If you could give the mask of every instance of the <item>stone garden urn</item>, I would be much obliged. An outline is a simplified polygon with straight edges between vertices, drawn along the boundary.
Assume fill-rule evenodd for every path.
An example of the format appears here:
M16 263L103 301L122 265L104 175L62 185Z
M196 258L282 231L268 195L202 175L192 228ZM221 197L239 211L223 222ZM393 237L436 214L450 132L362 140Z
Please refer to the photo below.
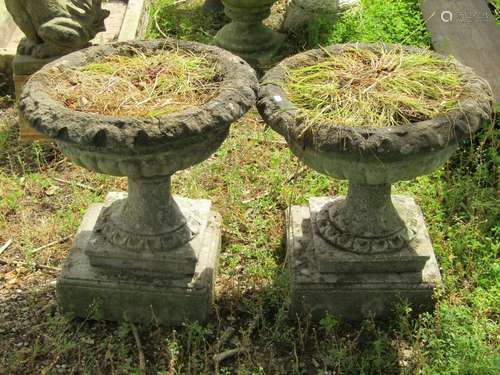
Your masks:
M327 311L350 320L359 320L373 314L380 318L386 316L400 298L408 301L416 311L431 308L433 289L441 283L440 272L421 210L410 196L391 195L391 184L431 173L448 160L462 141L478 130L491 115L492 104L487 95L466 97L450 112L425 121L405 125L377 128L367 126L355 127L318 122L307 125L301 119L298 107L288 99L285 92L286 68L316 64L331 55L342 54L345 48L376 48L372 45L335 45L328 48L308 51L286 59L263 77L257 105L266 123L285 138L292 152L304 163L315 170L330 177L349 181L348 196L311 198L308 207L292 206L286 215L287 249L290 262L293 312L312 313L313 317L319 318ZM490 93L487 83L462 64L459 69L467 72L475 78L467 82L473 92ZM396 47L385 45L386 50ZM418 51L407 47L407 51Z
M206 321L210 308L221 238L221 220L219 215L211 209L211 202L171 196L171 176L177 171L183 170L203 161L216 151L226 138L231 124L242 116L254 104L257 81L254 71L243 60L221 49L196 43L163 40L118 43L93 47L68 55L48 65L30 79L23 92L20 102L21 113L32 126L55 140L63 153L78 165L95 172L116 176L128 176L128 193L110 193L104 203L92 205L85 214L67 262L57 283L58 302L64 311L75 316L144 322L153 320L165 324L179 324L186 320ZM100 61L112 55L154 54L178 48L193 54L202 54L220 65L222 84L217 96L204 104L175 113L155 118L114 117L71 110L48 94L46 74L55 67L76 68Z
M277 53L286 36L275 32L263 24L263 20L269 17L271 7L277 0L222 0L225 8L225 12L232 22L226 25L216 34L215 39L216 45L234 53L244 59L252 65L258 67L262 67L270 63Z

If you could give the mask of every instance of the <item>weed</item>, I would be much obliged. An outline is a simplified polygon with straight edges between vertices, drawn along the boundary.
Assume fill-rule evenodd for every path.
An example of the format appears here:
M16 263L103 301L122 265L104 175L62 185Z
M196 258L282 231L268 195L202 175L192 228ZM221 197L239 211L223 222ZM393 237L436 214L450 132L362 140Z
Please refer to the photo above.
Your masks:
M151 12L152 24L148 36L151 38L162 38L167 36L184 40L196 41L210 44L214 36L221 27L228 21L223 14L213 13L205 13L202 7L205 0L192 0L180 2L173 0L155 0L153 4Z

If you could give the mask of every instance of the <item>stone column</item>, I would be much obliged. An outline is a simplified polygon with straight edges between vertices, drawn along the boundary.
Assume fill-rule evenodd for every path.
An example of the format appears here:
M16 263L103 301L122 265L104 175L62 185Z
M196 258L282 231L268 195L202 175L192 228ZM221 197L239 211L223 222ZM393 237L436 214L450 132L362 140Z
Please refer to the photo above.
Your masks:
M122 231L129 234L133 244L139 244L142 238L147 236L149 244L142 244L140 248L148 247L158 251L165 251L182 245L191 239L191 234L186 219L181 212L171 193L171 180L169 175L168 177L146 178L128 178L128 197L121 206L117 207L113 216L114 224Z

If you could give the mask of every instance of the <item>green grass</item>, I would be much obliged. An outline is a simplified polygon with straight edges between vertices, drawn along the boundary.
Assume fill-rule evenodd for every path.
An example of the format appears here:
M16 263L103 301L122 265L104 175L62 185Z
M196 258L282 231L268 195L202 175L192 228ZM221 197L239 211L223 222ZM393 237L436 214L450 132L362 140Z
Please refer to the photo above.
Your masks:
M426 29L419 6L419 0L361 0L360 5L349 9L339 15L336 19L329 18L320 18L310 24L301 34L297 35L298 43L310 48L319 45L326 45L351 41L399 43L423 47L430 46L430 36Z
M500 0L488 0L493 14L495 16L497 23L497 25L500 25Z
M500 220L498 201L498 141L500 124L492 124L478 136L465 142L449 163L434 174L395 185L395 191L415 196L424 213L444 279L444 290L438 293L436 311L415 317L404 303L396 307L394 317L387 323L368 321L354 326L329 315L319 323L288 316L289 289L283 242L283 211L289 204L306 204L308 197L345 193L346 183L332 180L307 169L291 154L281 138L265 126L254 111L233 126L230 136L214 157L195 167L174 175L174 193L197 198L210 198L223 217L223 243L214 312L209 324L188 323L175 329L153 326L138 327L148 370L150 374L409 374L495 374L499 372L499 293L500 263L498 259ZM123 179L94 174L73 165L51 146L29 146L18 143L12 108L0 114L0 246L10 238L15 241L0 258L26 262L0 266L0 374L139 374L138 351L130 325L65 319L56 307L54 290L51 284L58 272L36 266L60 267L71 244L63 243L34 254L32 250L75 231L86 208L93 202L102 201L107 191L127 189ZM214 364L213 355L235 348L242 351L220 364ZM166 8L159 21L176 18ZM69 181L62 184L53 178Z
M152 26L150 28L148 36L151 38L161 38L167 36L183 40L190 40L210 44L214 35L228 20L223 14L217 14L205 13L202 8L204 0L190 0L178 3L177 5L175 0L153 0L153 5L151 11Z

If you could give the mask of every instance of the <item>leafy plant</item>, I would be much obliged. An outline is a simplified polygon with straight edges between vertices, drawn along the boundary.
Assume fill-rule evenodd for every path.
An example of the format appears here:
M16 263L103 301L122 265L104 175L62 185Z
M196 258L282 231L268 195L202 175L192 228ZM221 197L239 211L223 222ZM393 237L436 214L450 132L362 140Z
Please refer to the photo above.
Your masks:
M430 47L430 36L426 29L419 5L419 0L361 0L360 5L340 12L335 18L329 17L320 17L308 25L301 34L296 36L299 44L304 45L306 49L319 45L327 45L335 43L343 43L355 41L375 42L398 43L423 47Z

